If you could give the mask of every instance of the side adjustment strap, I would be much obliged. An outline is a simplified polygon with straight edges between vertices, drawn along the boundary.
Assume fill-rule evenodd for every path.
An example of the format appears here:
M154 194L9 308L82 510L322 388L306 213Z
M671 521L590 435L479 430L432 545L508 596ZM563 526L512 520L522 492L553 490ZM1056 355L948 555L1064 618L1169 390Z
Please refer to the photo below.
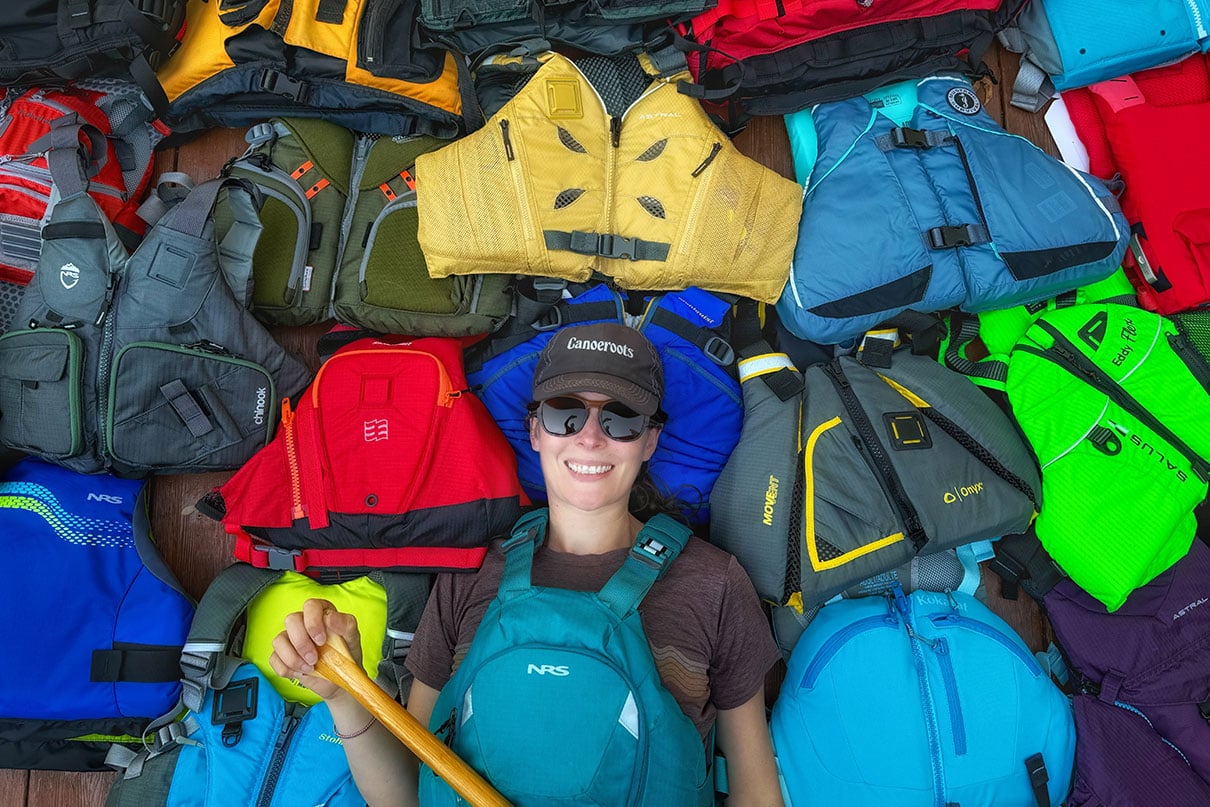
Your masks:
M1037 753L1024 760L1029 777L1031 789L1039 807L1048 807L1050 800L1047 787L1049 778L1044 759L1041 753Z
M570 251L581 254L617 259L665 261L670 250L670 243L648 241L638 238L628 238L611 233L601 233L577 231L567 232L563 231L545 230L544 235L545 243L548 249Z

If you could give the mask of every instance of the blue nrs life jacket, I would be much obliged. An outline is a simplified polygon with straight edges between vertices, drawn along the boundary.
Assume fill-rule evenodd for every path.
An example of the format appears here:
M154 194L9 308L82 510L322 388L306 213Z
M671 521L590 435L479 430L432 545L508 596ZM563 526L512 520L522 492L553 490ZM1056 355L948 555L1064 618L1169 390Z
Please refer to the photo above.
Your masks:
M336 736L332 715L323 701L311 706L283 697L277 689L283 682L266 674L267 648L240 647L246 634L243 618L275 584L294 573L235 564L220 572L202 597L177 669L184 674L180 706L151 723L144 749L137 753L115 745L105 763L123 772L113 783L105 804L111 807L225 807L234 803L266 807L362 807L365 803L352 778L341 740ZM402 664L429 590L427 575L376 573L369 576L385 590L386 627L376 681L393 695L411 683ZM361 619L364 653L374 639L366 628L369 621ZM260 662L242 657L242 653L259 656ZM357 606L343 606L357 614Z
M776 308L786 327L798 337L829 345L856 337L908 308L926 312L955 307L975 313L1039 301L1108 276L1120 265L1130 232L1114 197L1099 180L1055 160L1023 137L1006 132L987 114L969 82L961 78L940 76L896 84L860 97L822 105L786 116L797 174L805 189L803 214L790 277Z
M545 486L537 453L532 450L525 422L527 402L531 400L532 379L539 353L562 326L608 321L632 325L651 341L661 358L666 391L661 406L669 417L647 469L659 490L680 500L690 521L697 526L708 523L708 498L719 473L738 441L743 419L742 397L734 366L735 352L730 341L731 303L722 297L695 287L648 298L640 315L627 314L625 294L598 283L568 299L561 299L557 290L546 307L530 299L519 289L518 306L541 308L541 316L520 312L509 327L468 351L467 378L517 453L518 476L526 493L535 501L545 501ZM549 281L560 288L563 281Z
M104 475L83 475L29 457L13 466L0 481L0 546L11 569L0 614L12 652L6 652L0 692L0 768L101 770L110 741L140 744L144 726L175 703L180 691L178 661L194 607L156 551L149 530L143 483Z
M544 508L523 516L502 548L506 556L497 597L489 605L464 660L440 693L432 711L429 727L517 807L565 807L585 805L686 807L713 803L714 793L701 736L661 681L637 609L642 598L679 554L690 536L690 529L661 514L645 524L622 566L597 593L531 586L533 554L545 539L548 513ZM421 767L420 802L425 807L463 803L429 767Z
M1017 634L977 599L962 592L941 593L918 590L907 596L897 585L888 596L844 600L824 606L796 644L771 721L772 738L789 797L796 804L895 807L1044 807L1061 805L1069 790L1076 740L1070 703Z

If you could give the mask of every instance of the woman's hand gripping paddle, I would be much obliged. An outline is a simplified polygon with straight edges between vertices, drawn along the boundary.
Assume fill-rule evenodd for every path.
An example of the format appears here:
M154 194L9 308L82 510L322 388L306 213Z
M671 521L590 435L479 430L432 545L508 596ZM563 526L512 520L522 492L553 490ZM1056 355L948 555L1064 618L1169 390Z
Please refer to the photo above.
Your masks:
M477 807L509 807L509 802L473 769L368 677L363 669L350 656L347 645L340 636L330 633L325 644L319 648L319 657L315 665L315 672L344 689L461 796Z

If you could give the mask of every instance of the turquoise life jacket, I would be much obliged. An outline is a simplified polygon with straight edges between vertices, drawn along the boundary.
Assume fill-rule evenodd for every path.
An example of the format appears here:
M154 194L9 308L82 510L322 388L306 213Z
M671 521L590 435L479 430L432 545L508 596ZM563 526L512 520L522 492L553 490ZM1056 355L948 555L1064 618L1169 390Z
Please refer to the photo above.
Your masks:
M827 345L855 337L905 310L936 311L956 306L973 313L1043 300L1110 275L1123 259L1129 233L1115 198L1100 181L1058 162L1023 137L1005 132L986 112L971 85L962 78L940 76L896 84L864 96L819 106L786 116L797 177L805 186L802 217L790 277L776 308L787 328L797 336Z
M551 807L578 805L660 805L670 807L713 804L714 788L699 732L660 679L638 612L639 603L688 541L690 529L661 514L644 525L624 563L598 593L531 586L532 555L545 539L548 511L541 508L521 518L503 547L505 558L498 594L488 607L465 659L441 691L432 712L429 726L515 805ZM465 803L425 765L420 775L420 803L426 807Z

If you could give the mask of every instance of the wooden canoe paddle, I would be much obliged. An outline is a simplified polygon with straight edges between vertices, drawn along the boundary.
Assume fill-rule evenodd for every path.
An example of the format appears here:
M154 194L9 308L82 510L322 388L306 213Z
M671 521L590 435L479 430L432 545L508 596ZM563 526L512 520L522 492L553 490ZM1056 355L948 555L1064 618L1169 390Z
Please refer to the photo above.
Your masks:
M320 647L315 669L318 674L345 690L460 795L476 807L510 807L509 802L472 768L373 681L351 657L347 645L340 636L329 633L326 643Z

